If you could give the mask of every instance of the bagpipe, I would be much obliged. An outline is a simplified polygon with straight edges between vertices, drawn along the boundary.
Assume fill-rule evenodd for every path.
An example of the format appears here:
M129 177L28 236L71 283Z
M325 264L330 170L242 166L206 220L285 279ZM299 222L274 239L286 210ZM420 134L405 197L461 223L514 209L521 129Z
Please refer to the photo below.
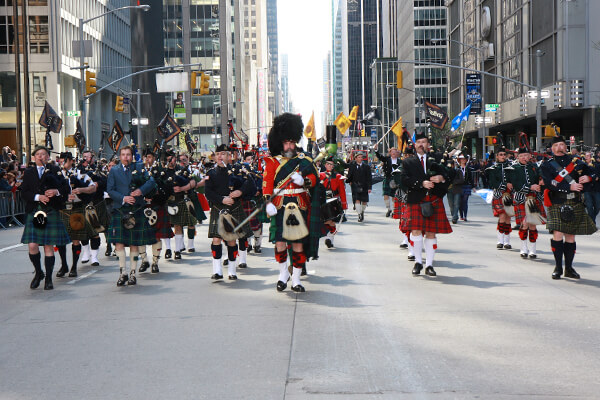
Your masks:
M39 184L39 193L43 194L48 190L59 190L64 187L65 179L62 175L57 172L59 170L53 170L50 165L46 165ZM62 205L62 201L56 196L50 198L48 204L39 203L39 210L34 213L33 220L34 227L42 229L45 228L47 224L47 212L51 208L60 209Z

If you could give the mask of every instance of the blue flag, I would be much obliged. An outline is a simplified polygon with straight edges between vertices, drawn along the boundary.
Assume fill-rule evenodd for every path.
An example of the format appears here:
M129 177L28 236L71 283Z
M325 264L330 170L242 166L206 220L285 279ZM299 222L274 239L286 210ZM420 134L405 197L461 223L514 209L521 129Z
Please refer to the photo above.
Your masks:
M462 123L467 121L469 117L471 108L471 102L469 102L466 108L463 110L452 120L451 125L451 131L454 131L459 128L459 127Z

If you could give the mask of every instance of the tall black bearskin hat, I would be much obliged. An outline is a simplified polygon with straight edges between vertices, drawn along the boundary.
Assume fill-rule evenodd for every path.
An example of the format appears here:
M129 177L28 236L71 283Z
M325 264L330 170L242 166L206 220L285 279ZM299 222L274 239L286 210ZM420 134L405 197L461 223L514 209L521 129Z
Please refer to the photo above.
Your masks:
M273 124L268 135L268 144L271 155L279 155L283 152L283 147L282 143L285 141L299 142L302 136L304 127L301 116L289 113L285 113L278 116L273 120Z
M562 136L554 136L551 143L553 144L557 143L562 142L566 143L566 141L564 137Z
M501 152L507 153L507 150L505 146L503 145L501 145L496 148L496 154L500 153Z
M215 151L216 153L221 152L230 152L231 150L231 148L226 144L221 144L219 145L218 145Z
M525 147L520 147L517 152L519 154L530 153L530 151Z

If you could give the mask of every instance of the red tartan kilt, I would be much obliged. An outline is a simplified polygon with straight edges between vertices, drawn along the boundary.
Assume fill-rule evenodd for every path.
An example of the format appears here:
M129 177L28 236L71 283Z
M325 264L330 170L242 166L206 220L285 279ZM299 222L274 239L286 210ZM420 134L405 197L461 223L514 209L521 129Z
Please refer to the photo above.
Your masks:
M203 211L207 212L210 211L210 206L208 201L205 195L201 193L197 193L197 196L200 203Z
M393 210L393 215L392 213L393 219L401 219L402 209L402 207L403 203L399 201L396 197L394 197Z
M441 199L436 199L433 203L434 212L432 216L427 218L423 217L421 211L420 203L415 204L407 203L404 214L404 219L400 229L401 231L405 232L417 230L424 232L437 233L451 233L452 229L448 220L443 202Z
M520 225L526 222L526 208L525 210L526 203L522 203L524 204L515 204L514 206L516 223ZM536 198L535 200L537 205L540 210L540 215L545 218L547 217L543 202Z
M170 224L169 215L166 210L166 207L158 207L154 208L157 213L157 222L153 227L155 230L155 236L157 239L170 238L174 237L174 234Z
M494 217L498 217L503 214L505 213L503 202L501 197L497 199L495 197L492 201L492 205L493 213Z

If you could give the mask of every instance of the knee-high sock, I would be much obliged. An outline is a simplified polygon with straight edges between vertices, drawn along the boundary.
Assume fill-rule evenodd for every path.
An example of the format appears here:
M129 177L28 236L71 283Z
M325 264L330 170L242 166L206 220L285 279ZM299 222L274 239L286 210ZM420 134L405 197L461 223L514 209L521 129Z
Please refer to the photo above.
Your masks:
M262 226L260 229L253 231L254 241L254 245L255 247L259 247L261 246L262 238Z
M506 245L510 245L510 234L512 231L512 227L510 223L504 223L504 244Z
M158 262L162 248L162 244L160 240L157 241L157 242L152 245L152 260L153 264L158 264Z
M386 198L384 198L384 202L387 209L390 210L391 208L390 198L388 197Z
M537 229L531 230L530 228L529 233L529 254L532 255L536 255L536 244L538 236L538 233Z
M412 235L411 234L411 238L413 243L414 250L415 262L422 264L423 260L422 260L423 238L422 234L418 236Z
M163 241L165 249L171 250L171 243L170 238L162 238L164 239L160 239Z
M66 245L59 245L61 246L56 246L57 249L61 260L61 268L65 268L68 269L67 255L66 252Z
M41 274L43 273L41 265L41 256L39 252L35 254L29 254L29 257L31 262L34 267L34 269L37 274Z
M134 250L136 251L130 249L130 271L134 273L136 272L138 259L139 252L138 250Z
M401 244L406 244L406 245L408 244L408 240L407 236L404 232L400 231L400 234L402 239Z
M576 243L565 242L564 245L564 253L565 267L567 270L572 269L572 265L576 251Z
M187 233L188 243L188 249L190 249L194 248L194 240L196 233L195 227L188 227Z
M175 250L176 252L180 252L183 249L184 245L183 238L183 234L175 234Z
M504 244L504 225L505 224L498 222L497 227L497 243L500 244Z
M555 259L555 263L556 267L562 268L563 264L564 244L562 240L560 241L556 241L552 239L551 240L551 248Z
M247 252L248 240L246 239L239 239L239 245L238 258L237 256L238 261L238 265L247 263Z
M528 230L526 229L520 229L519 232L519 236L521 240L521 248L520 253L523 254L527 254L528 252L527 240L528 236Z
M408 255L410 256L414 256L414 243L413 238L410 232L409 231L406 235L408 243Z
M147 261L147 253L145 244L141 246L139 246L138 249L139 257L142 263Z
M292 286L296 286L301 284L300 278L303 267L305 267L306 259L304 252L293 252L292 260L293 264L292 281Z
M212 244L211 247L211 251L213 259L213 274L216 274L223 275L222 270L222 248L221 244Z
M44 267L45 265L46 277L46 281L51 281L52 279L52 274L55 262L55 256L53 255L51 256L45 256Z
M275 258L279 265L280 272L278 280L283 282L286 283L290 276L287 263L288 257L287 249L280 252L276 250L275 251Z
M116 250L115 252L118 258L119 265L121 274L128 274L126 258L126 254L125 249L121 249L123 250Z
M236 270L237 264L236 260L238 255L238 248L237 244L232 246L227 245L228 255L228 274L231 275L236 275Z
M81 256L82 262L86 262L89 261L90 257L90 251L89 240L83 240L81 241L82 249Z
M72 247L72 263L73 261L72 267L75 269L77 267L77 263L80 256L82 246L73 244Z
M426 238L423 240L426 254L426 266L433 266L433 264L436 248L437 250L437 239L435 238Z
M363 207L362 203L356 203L355 205L356 213L360 215L363 211Z
M90 260L93 264L98 262L98 255L101 242L100 237L90 238L90 248L91 246L90 255Z

